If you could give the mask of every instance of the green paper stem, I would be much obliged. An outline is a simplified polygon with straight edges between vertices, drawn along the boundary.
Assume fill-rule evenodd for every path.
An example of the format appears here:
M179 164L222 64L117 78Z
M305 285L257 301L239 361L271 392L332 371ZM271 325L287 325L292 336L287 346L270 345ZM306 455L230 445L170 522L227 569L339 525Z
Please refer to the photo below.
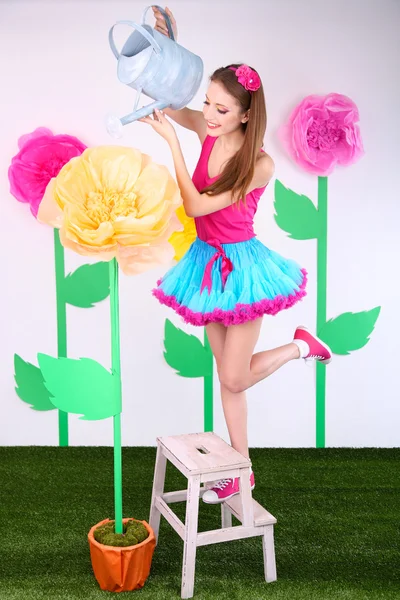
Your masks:
M60 241L58 229L54 229L54 243L55 265L56 291L57 321L57 337L58 357L67 358L67 334L66 311L66 305L63 288L65 277L65 270L64 249ZM58 410L59 434L59 443L60 447L64 447L68 446L68 413Z
M110 296L111 332L112 373L115 375L115 392L121 406L122 398L121 370L120 361L120 336L119 313L118 272L118 265L115 258L109 262ZM114 423L114 491L115 513L115 533L119 534L123 534L122 509L122 459L121 436L121 412L113 417Z
M211 365L210 374L204 376L204 432L213 432L213 357L211 349L207 335L206 329L204 326L204 347L211 361Z
M317 336L326 323L327 301L327 208L328 186L328 178L319 176L318 179L318 202L319 224L317 243ZM326 365L317 362L316 367L316 448L325 448L325 408L326 386Z

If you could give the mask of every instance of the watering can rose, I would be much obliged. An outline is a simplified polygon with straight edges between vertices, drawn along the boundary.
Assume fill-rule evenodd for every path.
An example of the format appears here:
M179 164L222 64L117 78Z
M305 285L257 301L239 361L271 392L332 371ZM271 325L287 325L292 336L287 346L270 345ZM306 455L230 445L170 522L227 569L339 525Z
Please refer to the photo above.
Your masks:
M83 255L90 255L108 261L115 257L125 274L136 274L173 259L174 251L168 240L173 232L183 228L175 213L182 202L178 186L166 167L153 163L150 157L136 149L116 146L103 146L85 150L81 156L71 159L61 170L57 177L50 181L39 209L38 220L60 229L60 239L63 245Z

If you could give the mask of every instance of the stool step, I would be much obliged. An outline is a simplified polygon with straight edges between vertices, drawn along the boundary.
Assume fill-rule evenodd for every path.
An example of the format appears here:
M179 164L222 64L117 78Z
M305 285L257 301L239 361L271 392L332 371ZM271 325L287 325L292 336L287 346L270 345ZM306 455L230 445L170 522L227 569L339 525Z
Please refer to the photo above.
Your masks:
M243 456L218 436L211 432L189 434L157 438L157 441L161 444L168 459L185 475L198 475L251 466L250 460Z
M270 513L253 498L252 499L253 508L254 514L254 527L261 527L266 525L275 524L277 521L275 517ZM229 509L233 515L242 523L242 506L240 497L239 493L228 500L224 503Z

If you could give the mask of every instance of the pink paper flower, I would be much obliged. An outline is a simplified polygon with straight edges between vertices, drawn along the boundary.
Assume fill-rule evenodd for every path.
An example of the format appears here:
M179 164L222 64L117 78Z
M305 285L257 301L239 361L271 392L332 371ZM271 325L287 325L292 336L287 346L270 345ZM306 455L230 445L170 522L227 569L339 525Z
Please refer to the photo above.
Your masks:
M279 136L286 150L296 163L308 172L321 176L326 176L331 174L336 164L346 166L356 162L364 153L359 127L357 123L359 119L358 109L352 100L346 96L334 92L325 96L311 95L305 98L292 112L287 123L279 130Z
M51 179L57 176L63 166L73 157L80 155L87 148L82 142L73 136L65 135L54 135L48 128L37 128L36 130L19 138L18 143L20 151L12 159L8 173L10 184L10 191L18 201L30 204L31 213L36 217L39 206L47 186Z
M261 81L258 74L247 65L244 64L237 68L235 73L238 78L239 83L241 83L246 90L250 91L254 91L258 90L261 84Z

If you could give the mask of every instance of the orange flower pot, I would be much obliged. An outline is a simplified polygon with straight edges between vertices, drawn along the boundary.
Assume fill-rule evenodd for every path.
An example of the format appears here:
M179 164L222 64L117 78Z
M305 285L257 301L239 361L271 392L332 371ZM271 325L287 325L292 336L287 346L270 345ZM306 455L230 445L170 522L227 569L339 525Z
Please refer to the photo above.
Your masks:
M154 532L147 522L143 521L139 521L144 525L149 533L147 539L136 545L124 547L118 547L108 546L98 543L94 538L93 533L95 529L104 524L108 523L111 519L106 519L92 527L88 534L88 539L93 570L96 578L102 590L116 592L136 590L143 587L145 582L149 575L151 566L152 558L156 543ZM124 523L132 519L127 518L122 520Z

